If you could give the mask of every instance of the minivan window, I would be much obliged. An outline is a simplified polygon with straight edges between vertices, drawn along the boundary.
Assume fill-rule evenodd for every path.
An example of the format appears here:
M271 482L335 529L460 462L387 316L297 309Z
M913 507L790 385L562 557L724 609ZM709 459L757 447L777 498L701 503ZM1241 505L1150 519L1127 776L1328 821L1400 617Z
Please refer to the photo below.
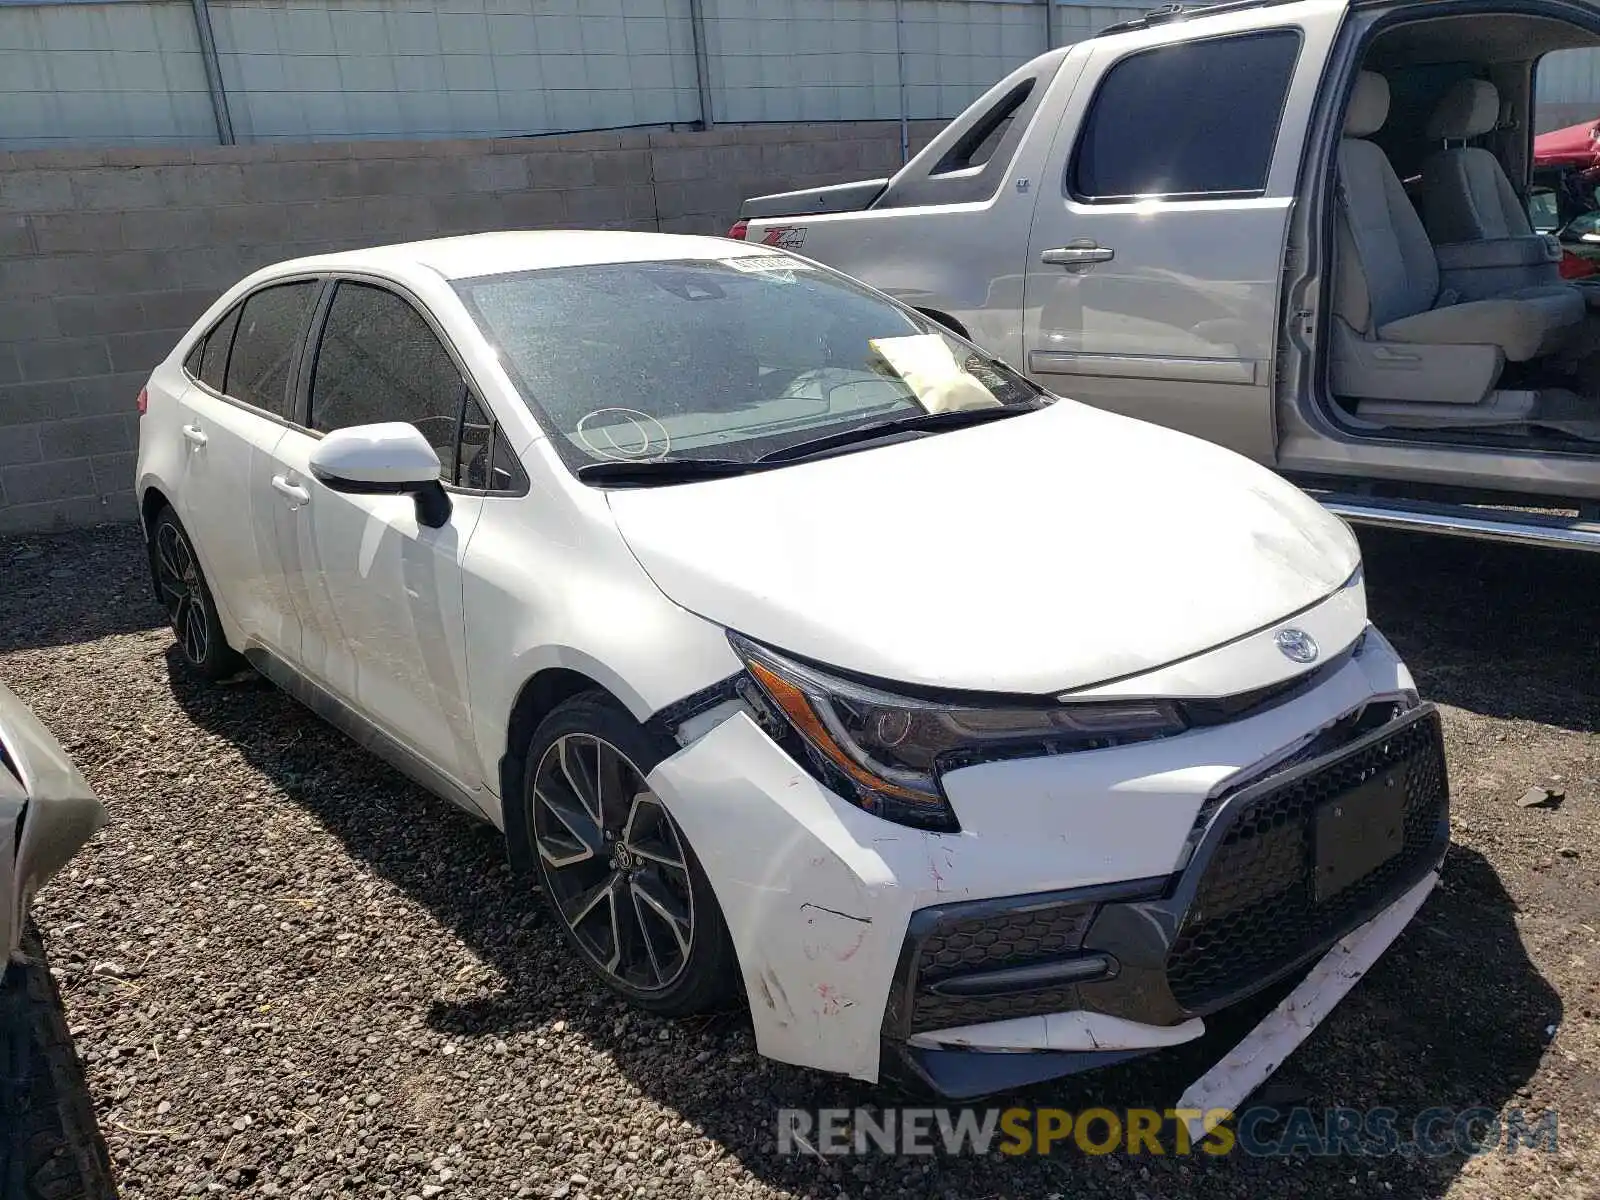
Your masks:
M245 300L227 363L225 392L231 397L265 411L286 417L290 416L287 397L290 372L319 286L317 282L308 280L262 288Z
M229 352L239 320L242 306L236 304L212 329L206 337L197 377L208 386L219 393L225 391L225 381Z
M1109 69L1090 107L1068 172L1067 189L1076 199L1089 202L1125 201L1140 198L1246 198L1264 194L1278 131L1301 42L1298 30L1285 29L1160 47L1131 55Z
M319 345L311 383L309 427L324 433L353 426L390 421L407 421L421 431L439 455L446 478L451 478L466 387L463 377L433 329L405 299L381 287L342 281L335 292Z

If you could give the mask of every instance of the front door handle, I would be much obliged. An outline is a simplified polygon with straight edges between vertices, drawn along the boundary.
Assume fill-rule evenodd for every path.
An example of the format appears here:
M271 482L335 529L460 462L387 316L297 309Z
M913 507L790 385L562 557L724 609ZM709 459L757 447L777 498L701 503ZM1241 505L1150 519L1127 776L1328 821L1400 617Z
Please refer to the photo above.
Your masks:
M308 503L310 498L309 490L290 481L285 475L277 475L272 478L271 483L273 488L296 504L301 505Z
M1040 254L1040 261L1047 265L1070 267L1113 261L1115 256L1113 249L1090 244L1047 249Z
M207 444L208 438L204 431L197 426L191 424L182 426L181 430L183 437L197 447L202 447Z

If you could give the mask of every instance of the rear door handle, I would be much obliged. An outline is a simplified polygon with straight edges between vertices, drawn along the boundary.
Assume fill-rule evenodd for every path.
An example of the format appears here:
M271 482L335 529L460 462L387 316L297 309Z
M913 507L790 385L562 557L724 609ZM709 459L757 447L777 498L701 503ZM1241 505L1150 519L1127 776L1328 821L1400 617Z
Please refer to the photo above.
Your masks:
M207 444L208 438L204 431L197 426L191 424L182 426L181 430L183 437L197 447L202 447Z
M272 478L271 483L274 489L295 503L302 505L309 502L310 496L308 490L292 482L285 475L277 475Z
M1047 265L1068 266L1076 266L1113 261L1115 256L1113 249L1092 245L1075 245L1044 250L1040 256L1041 262Z

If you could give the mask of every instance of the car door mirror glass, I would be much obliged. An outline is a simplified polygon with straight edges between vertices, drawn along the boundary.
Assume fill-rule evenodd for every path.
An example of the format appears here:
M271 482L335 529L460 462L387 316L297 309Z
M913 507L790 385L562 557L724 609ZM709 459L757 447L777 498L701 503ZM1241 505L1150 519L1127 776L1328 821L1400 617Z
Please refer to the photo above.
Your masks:
M330 489L349 494L409 494L415 496L419 523L436 528L443 525L451 512L451 502L440 481L440 458L423 434L414 426L404 421L346 427L326 435L312 452L309 463L313 476Z

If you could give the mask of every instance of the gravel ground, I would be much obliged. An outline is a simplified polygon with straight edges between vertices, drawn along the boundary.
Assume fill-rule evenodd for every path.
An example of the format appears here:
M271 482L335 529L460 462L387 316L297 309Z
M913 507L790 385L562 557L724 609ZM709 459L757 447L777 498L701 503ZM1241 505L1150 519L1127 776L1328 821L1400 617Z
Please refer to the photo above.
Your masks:
M208 1194L404 1197L1067 1197L1600 1196L1600 1088L1594 1019L1600 1006L1600 698L1596 697L1598 560L1435 541L1367 537L1371 607L1444 711L1456 807L1447 881L1382 963L1278 1074L1274 1095L1314 1106L1391 1106L1407 1117L1432 1106L1560 1109L1560 1152L1433 1159L1039 1158L823 1160L774 1154L775 1109L870 1103L871 1089L763 1062L741 1016L672 1023L628 1013L570 960L530 891L510 876L494 833L416 789L264 683L208 689L184 675L151 600L137 532L122 527L57 537L0 541L0 674L56 732L109 807L112 823L39 898L36 911L125 1198ZM1027 1093L1032 1104L1170 1104L1223 1042ZM1524 789L1548 784L1566 793L1556 810L1518 808Z

